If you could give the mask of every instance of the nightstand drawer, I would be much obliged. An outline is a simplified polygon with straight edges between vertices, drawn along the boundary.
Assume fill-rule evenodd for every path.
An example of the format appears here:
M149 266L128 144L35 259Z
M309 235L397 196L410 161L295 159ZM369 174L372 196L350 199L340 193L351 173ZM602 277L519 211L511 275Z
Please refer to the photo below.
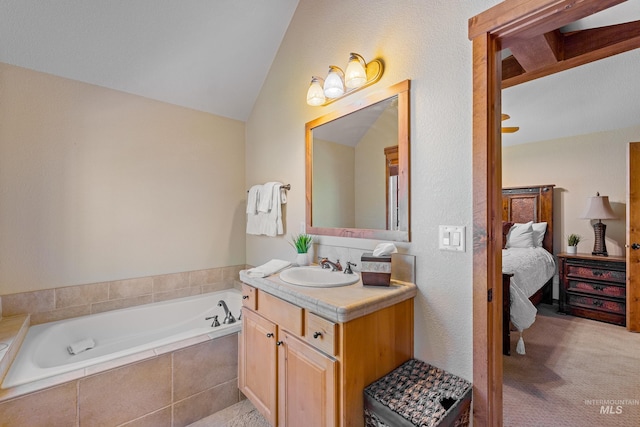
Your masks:
M600 283L576 280L568 280L568 290L577 291L592 294L595 296L600 296L617 297L623 299L626 297L626 290L624 286L599 282Z
M623 268L623 271L617 270L578 265L568 263L566 274L570 277L576 277L601 281L620 283L624 284L626 280L626 274Z
M621 301L608 300L601 298L568 293L567 296L567 304L574 307L581 307L583 308L600 310L615 314L626 315L626 310L625 303Z

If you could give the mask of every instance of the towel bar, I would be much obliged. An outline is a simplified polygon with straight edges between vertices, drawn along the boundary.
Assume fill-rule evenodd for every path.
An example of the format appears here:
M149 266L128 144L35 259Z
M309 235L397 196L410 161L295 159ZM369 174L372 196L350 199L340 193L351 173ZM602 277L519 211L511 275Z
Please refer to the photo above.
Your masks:
M282 187L280 188L287 190L288 192L291 188L291 184L285 184L287 185L282 185ZM247 194L249 191L250 190L247 190Z

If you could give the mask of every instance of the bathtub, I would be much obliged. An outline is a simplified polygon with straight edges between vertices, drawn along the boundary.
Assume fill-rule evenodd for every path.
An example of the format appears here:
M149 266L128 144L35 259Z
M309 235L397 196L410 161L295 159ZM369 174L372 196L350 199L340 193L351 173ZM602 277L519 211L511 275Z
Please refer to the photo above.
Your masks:
M228 290L171 300L43 324L30 327L22 345L0 388L5 389L78 370L120 358L204 335L211 339L237 332L241 329L241 321L224 325L225 311L217 305L220 300L224 300L236 320L240 314L241 300L241 292L232 288ZM70 354L67 348L70 344L90 338L95 342L95 347L74 355ZM213 319L205 320L205 317L218 316L220 326L212 327Z

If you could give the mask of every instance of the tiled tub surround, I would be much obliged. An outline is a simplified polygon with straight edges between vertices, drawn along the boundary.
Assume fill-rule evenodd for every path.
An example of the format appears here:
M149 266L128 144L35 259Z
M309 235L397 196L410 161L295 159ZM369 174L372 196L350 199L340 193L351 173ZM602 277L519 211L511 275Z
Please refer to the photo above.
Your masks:
M73 426L135 426L174 427L185 426L238 402L241 397L237 387L237 333L180 349L171 349L171 345L157 350L152 357L99 373L68 381L64 383L19 397L0 402L1 424L6 427Z
M4 376L17 352L29 326L29 321L34 324L63 319L197 294L238 287L238 272L246 266L235 266L60 288L2 296L1 301L4 318L0 319L0 334L3 342L9 342L12 346L0 351L0 379ZM79 410L81 383L90 384L92 375L103 376L108 380L108 370L131 369L127 374L134 375L138 367L144 369L152 359L169 357L171 370L170 380L167 384L173 389L176 374L182 376L181 372L175 372L174 356L179 352L205 345L213 339L205 335L103 363L93 368L85 368L81 374L73 372L16 387L0 390L0 417L7 426L22 426L27 419L30 425L66 425L75 426L84 419ZM233 356L229 358L233 364L225 375L215 374L221 377L233 376L233 380L220 382L191 396L170 393L170 403L157 410L139 415L135 408L141 407L133 397L124 399L134 410L123 413L135 413L130 419L141 419L140 423L135 422L130 425L176 426L191 422L238 401L237 382L237 334L233 333ZM148 390L152 400L157 386L153 373L147 381L138 376L136 386L126 386L125 390L138 390L133 395L139 395L141 402L148 397L138 389ZM218 351L227 354L226 350L220 349L213 352L201 366L212 372L219 372L228 362L217 356ZM125 393L118 393L118 384L114 384L114 395L131 396ZM206 379L207 375L195 374L195 378ZM215 342L226 342L227 338L215 338ZM73 422L61 421L67 416L73 418ZM90 420L83 425L95 425ZM72 401L74 409L68 407ZM220 394L220 398L210 399Z
M9 371L2 382L2 389L10 389L18 386L69 373L79 376L91 374L109 362L139 353L150 352L168 345L174 350L177 342L187 344L215 338L240 331L241 326L239 322L224 324L225 310L217 303L222 300L237 319L241 305L241 293L236 288L210 293L177 299L32 326L29 330ZM88 338L94 341L95 347L72 356L67 349L69 345ZM219 318L218 326L212 327L212 316Z
M17 315L30 314L30 321L32 325L150 303L216 291L235 287L239 272L247 266L239 265L216 268L97 283L64 287L30 292L2 295L0 299L3 318Z

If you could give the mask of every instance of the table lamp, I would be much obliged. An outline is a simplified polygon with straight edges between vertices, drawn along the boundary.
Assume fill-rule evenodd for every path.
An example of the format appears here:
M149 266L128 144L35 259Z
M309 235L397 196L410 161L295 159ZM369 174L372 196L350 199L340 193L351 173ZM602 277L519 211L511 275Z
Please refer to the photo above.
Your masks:
M595 236L595 241L592 255L604 256L608 256L605 240L606 225L601 222L602 219L617 219L616 215L609 204L608 196L600 196L599 191L595 197L588 197L587 206L581 217L583 219L596 219L599 221L593 224Z

